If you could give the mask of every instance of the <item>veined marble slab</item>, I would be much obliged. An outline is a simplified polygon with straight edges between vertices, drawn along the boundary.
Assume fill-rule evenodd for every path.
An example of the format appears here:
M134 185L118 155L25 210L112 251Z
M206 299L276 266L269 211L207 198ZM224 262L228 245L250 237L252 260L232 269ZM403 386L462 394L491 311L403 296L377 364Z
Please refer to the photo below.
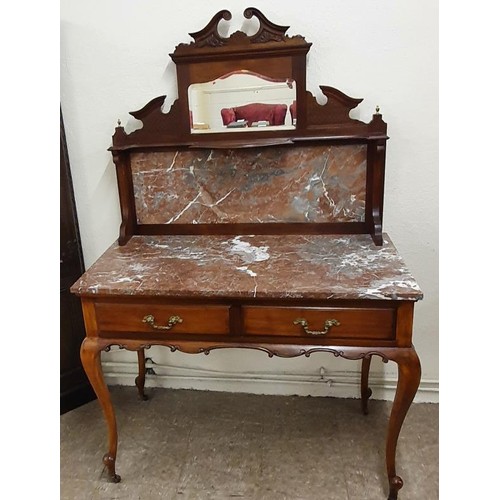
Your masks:
M201 235L133 236L125 246L113 244L103 255L72 287L71 291L80 295L123 295L177 297L272 298L351 299L419 300L424 296L388 236L384 234L384 246L375 246L370 235L347 235L211 236Z
M364 221L366 178L366 145L321 145L281 146L228 150L195 149L163 152L138 152L130 154L136 206L137 222L141 224L306 222L353 222Z

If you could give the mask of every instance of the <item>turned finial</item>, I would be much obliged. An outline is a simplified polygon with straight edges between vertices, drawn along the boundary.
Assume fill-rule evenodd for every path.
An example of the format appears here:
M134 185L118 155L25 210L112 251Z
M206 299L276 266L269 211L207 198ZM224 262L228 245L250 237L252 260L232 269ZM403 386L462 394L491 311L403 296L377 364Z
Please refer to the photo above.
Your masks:
M117 123L118 127L121 127L121 120L119 119L118 118Z
M379 111L380 111L380 107L377 105L375 110L375 114L380 114Z

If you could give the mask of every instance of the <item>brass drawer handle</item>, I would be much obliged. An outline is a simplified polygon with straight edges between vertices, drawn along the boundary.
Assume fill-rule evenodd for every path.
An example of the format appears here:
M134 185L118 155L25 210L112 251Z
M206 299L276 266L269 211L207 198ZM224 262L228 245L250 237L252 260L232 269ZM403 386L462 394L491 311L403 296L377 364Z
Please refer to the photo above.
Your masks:
M146 323L152 327L152 328L160 330L169 330L173 328L176 324L184 322L180 316L171 316L165 326L157 325L155 323L155 319L153 315L147 315L143 318L142 322Z
M335 319L329 319L325 321L324 325L324 329L321 331L308 330L308 323L306 319L298 318L292 322L296 325L301 325L305 333L312 335L326 335L331 327L336 326L340 326L340 322Z

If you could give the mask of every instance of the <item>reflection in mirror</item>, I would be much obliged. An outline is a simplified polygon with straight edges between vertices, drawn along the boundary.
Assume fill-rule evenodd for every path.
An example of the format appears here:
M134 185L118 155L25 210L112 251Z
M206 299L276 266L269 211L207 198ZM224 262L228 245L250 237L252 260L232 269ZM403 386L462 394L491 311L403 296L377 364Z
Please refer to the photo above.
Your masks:
M237 132L261 130L294 129L296 125L296 85L293 79L277 80L245 70L241 70L224 75L213 81L189 85L188 93L191 133Z

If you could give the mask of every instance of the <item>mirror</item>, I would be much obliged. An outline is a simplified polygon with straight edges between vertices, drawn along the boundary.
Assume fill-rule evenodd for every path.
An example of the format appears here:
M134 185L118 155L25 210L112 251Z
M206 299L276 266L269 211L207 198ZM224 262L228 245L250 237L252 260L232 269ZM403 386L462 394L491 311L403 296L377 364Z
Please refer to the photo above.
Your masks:
M188 87L188 95L191 130L192 133L240 132L260 130L272 130L295 129L296 125L296 82L290 78L282 80L273 79L247 70L240 70L229 73L209 82L192 84Z

